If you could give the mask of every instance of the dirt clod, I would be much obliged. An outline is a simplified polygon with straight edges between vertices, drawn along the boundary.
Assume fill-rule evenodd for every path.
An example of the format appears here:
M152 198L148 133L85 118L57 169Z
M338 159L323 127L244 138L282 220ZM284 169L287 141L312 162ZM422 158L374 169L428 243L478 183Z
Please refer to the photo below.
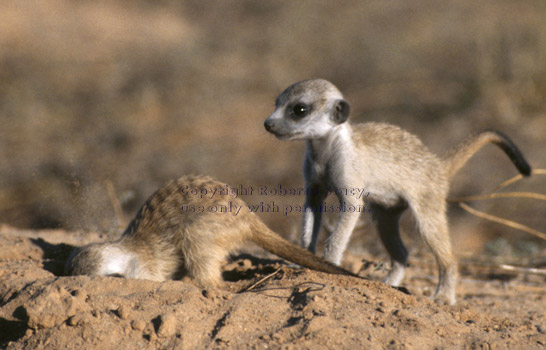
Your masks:
M24 310L28 319L27 323L29 327L34 329L41 328L49 328L58 326L69 318L73 316L78 312L87 309L85 303L69 294L64 288L54 285L47 285L44 290L40 292L31 299L28 304L24 306Z
M160 316L159 321L159 326L157 334L161 337L170 337L176 334L177 326L177 318L175 314L171 312L170 312Z

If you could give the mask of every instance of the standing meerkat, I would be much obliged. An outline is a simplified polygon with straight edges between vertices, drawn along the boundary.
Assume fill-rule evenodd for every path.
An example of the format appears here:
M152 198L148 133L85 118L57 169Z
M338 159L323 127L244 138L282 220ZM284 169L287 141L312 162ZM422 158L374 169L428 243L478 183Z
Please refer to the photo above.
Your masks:
M396 126L372 122L353 125L347 122L350 110L349 104L337 88L327 80L313 79L299 82L290 86L277 98L275 111L264 122L265 129L281 140L306 140L306 149L303 170L307 191L303 221L302 246L314 253L321 224L321 205L332 189L366 189L367 197L379 235L391 258L391 270L384 282L397 287L403 279L408 258L408 254L399 234L399 220L402 213L409 207L413 213L422 237L432 250L439 267L439 281L434 299L454 305L457 274L457 264L452 252L448 231L446 204L450 179L476 151L486 144L493 143L500 147L523 175L530 176L531 168L513 142L507 136L495 131L486 131L470 137L441 157L432 154L417 137ZM345 249L359 216L358 212L341 211L336 227L327 240L323 258L335 264L340 264ZM335 191L342 207L362 205L362 198L350 195L352 191Z
M357 276L283 239L267 227L247 206L242 200L231 195L226 184L201 176L186 176L170 183L153 194L141 208L120 238L113 242L91 244L74 250L65 265L65 275L116 276L161 281L188 276L201 286L217 286L222 282L221 267L228 255L246 242L251 241L268 251L302 266L327 273Z

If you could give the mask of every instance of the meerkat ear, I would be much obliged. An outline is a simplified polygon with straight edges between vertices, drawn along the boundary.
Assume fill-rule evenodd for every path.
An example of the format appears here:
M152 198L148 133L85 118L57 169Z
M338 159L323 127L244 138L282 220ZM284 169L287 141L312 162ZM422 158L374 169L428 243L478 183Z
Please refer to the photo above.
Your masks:
M350 111L350 106L348 102L342 99L335 101L334 109L333 114L333 119L335 123L339 124L343 123L348 119Z

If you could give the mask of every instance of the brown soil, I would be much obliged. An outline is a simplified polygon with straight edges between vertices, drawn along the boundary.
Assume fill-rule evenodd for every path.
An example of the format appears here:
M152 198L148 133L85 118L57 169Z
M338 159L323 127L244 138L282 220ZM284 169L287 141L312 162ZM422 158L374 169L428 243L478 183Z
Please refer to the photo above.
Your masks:
M453 308L430 303L437 277L433 259L415 231L415 225L407 215L401 224L412 255L405 285L412 293L411 297L382 285L384 249L366 226L354 233L344 266L372 280L359 280L294 269L254 247L227 264L223 288L203 291L188 281L160 283L112 278L62 277L62 266L71 246L112 238L88 231L115 232L131 217L153 191L171 180L186 174L210 175L233 186L304 186L301 171L304 143L280 141L265 131L263 121L273 111L275 98L286 86L304 78L319 77L333 81L351 104L353 122L375 121L396 124L418 135L433 152L441 154L472 132L490 127L505 132L516 142L534 169L545 168L546 128L546 8L544 0L473 1L285 1L225 0L208 4L202 1L19 0L0 3L0 223L24 228L64 230L34 231L0 226L0 349L265 348L361 349L366 348L505 348L522 349L545 348L546 339L544 274L510 273L497 267L500 263L546 268L546 245L527 234L474 217L451 204L449 216L452 241L460 262L459 304ZM509 160L493 145L479 151L453 180L451 198L488 193L517 172ZM544 202L528 198L506 198L469 203L477 209L545 231ZM263 212L260 216L271 228L295 242L300 229L301 215ZM267 195L245 198L248 204L302 205L304 197ZM544 193L544 176L534 176L511 186L507 191ZM279 268L280 272L249 292L240 292ZM363 260L375 262L365 270Z
M71 246L107 239L96 233L85 234L55 230L30 231L0 225L0 347L8 349L106 349L110 348L131 349L198 349L211 348L228 349L499 349L544 349L546 345L546 298L543 276L530 274L513 274L462 260L457 306L438 305L428 300L435 283L433 264L429 253L422 253L413 258L405 284L413 294L407 295L374 280L382 273L380 268L362 269L362 261L369 257L349 253L344 265L372 279L358 279L293 268L255 248L235 257L225 268L225 284L219 289L199 289L190 280L159 282L116 278L62 277L62 265ZM262 278L272 274L269 278L247 291Z

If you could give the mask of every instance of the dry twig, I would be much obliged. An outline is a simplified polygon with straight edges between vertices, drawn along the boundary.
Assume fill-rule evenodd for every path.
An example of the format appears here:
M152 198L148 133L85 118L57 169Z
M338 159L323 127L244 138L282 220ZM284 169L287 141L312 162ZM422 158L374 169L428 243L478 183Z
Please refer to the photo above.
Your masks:
M450 202L457 202L461 208L476 216L514 228L526 232L542 239L546 240L546 234L522 224L485 213L477 210L467 205L464 201L470 201L499 198L531 198L546 201L546 195L529 192L509 192L497 193L497 191L522 179L524 177L520 174L499 185L492 193L485 195L470 196L452 199L447 200ZM546 175L546 169L536 169L532 171L532 175Z
M546 275L546 269L542 269L525 267L521 267L509 265L501 264L503 265L499 265L500 268L506 270L518 272L529 273L533 274Z
M271 278L277 274L281 271L281 268L278 268L278 269L271 273L265 276L253 284L246 288L241 291L242 292L247 292L252 290L258 286L259 285L263 283L267 280Z
M546 234L539 231L533 229L525 225L509 220L497 217L477 210L469 206L464 203L460 202L459 204L463 209L476 216L511 227L531 234L536 236L542 239L546 240Z

